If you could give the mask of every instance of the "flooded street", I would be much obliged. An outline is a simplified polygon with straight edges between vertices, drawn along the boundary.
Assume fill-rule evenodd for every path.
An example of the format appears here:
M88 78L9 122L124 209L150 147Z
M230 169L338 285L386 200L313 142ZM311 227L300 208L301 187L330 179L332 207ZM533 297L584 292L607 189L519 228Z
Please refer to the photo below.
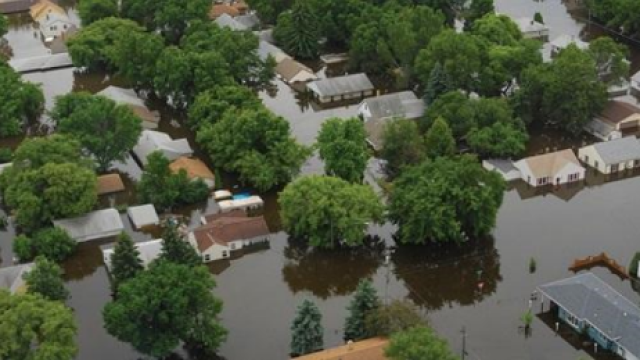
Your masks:
M635 194L640 188L640 174L620 179L609 179L591 174L584 185L563 188L549 192L535 191L521 184L515 184L506 193L492 237L473 241L460 247L404 247L397 249L386 265L379 245L351 251L332 252L311 250L290 240L280 229L276 191L264 195L266 218L272 231L277 232L268 248L209 266L219 286L213 292L224 301L222 320L229 333L228 341L220 348L220 355L229 360L282 360L288 358L291 322L297 305L304 299L313 299L322 311L326 348L342 344L342 331L348 302L360 279L371 278L382 300L409 299L417 304L438 332L447 339L458 354L461 350L462 328L466 328L468 360L574 360L586 355L581 349L581 342L562 327L558 335L549 319L536 317L530 336L525 336L520 318L527 309L531 293L537 286L573 274L567 269L574 259L604 252L626 266L635 252L640 250L640 202ZM74 310L78 326L79 360L133 360L141 358L129 345L116 340L103 329L101 310L110 299L109 283L99 246L112 242L108 239L81 245L75 255L64 264L68 289L72 293L68 303ZM303 144L312 145L324 120L333 117L351 117L357 113L357 105L314 111L306 99L278 80L276 94L259 94L266 106L289 121L294 136ZM560 34L579 35L583 33L582 24L570 17L562 0L496 0L497 11L517 17L529 16L540 10L551 31L551 40ZM24 75L27 80L42 84L49 108L55 96L79 90L97 92L110 85L122 85L121 81L93 74L78 74L71 69ZM46 50L34 35L31 25L21 17L12 17L12 27L8 37L17 58L46 54ZM181 118L159 104L149 104L163 114L159 130L170 133L174 138L187 137L200 155L190 131L176 126ZM529 153L539 153L549 148L576 145L576 140L560 141L555 137L533 135ZM595 273L637 304L640 298L630 285L603 269L593 269ZM13 230L0 231L1 266L11 265ZM196 224L200 214L212 211L216 204L211 203L179 210ZM393 243L391 225L370 227L370 234L389 244ZM132 182L140 177L141 169L132 161L116 166ZM158 232L145 233L133 231L128 219L123 215L125 225L136 241L157 238ZM304 165L303 174L322 173L322 162L315 156ZM537 260L537 272L529 274L530 258ZM11 139L1 145L15 147L21 139ZM634 71L640 68L637 49L634 53ZM224 175L226 185L235 184L234 178ZM115 203L130 202L135 193ZM102 206L110 206L110 199L103 199ZM538 315L539 304L535 303L532 310Z

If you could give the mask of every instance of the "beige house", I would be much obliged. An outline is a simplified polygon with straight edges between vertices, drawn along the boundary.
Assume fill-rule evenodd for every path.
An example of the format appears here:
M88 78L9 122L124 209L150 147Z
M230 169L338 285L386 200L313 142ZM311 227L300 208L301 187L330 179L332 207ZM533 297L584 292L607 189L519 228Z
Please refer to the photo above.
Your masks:
M640 166L640 144L634 135L610 141L598 143L581 148L578 153L579 159L585 164L594 168L604 174L609 174L614 173L628 169L636 168Z
M33 5L29 8L29 12L32 18L36 22L40 22L46 19L47 15L53 14L62 15L66 16L66 12L63 8L51 1L47 0L41 0Z
M514 165L520 172L522 179L531 186L558 185L582 180L585 176L585 169L580 163L571 149L566 149L561 151L525 158L514 163Z
M213 173L207 166L204 162L196 158L180 157L169 165L170 170L174 173L178 173L180 170L184 170L190 180L194 180L199 179L203 181L211 190L215 185L215 177Z
M284 81L289 84L312 81L317 79L317 77L313 71L313 70L294 60L289 57L284 57L277 65L275 69L276 74Z

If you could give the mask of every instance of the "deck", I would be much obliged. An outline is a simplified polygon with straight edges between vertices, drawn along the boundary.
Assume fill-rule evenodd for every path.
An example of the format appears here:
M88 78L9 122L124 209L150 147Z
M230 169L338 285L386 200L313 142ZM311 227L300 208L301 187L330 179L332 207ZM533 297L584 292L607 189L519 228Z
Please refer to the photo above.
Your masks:
M574 260L573 264L568 269L574 273L582 270L586 270L598 266L607 267L611 272L618 276L623 280L629 279L630 277L625 267L616 262L614 259L610 258L605 252L595 256L589 256L585 258L579 259Z

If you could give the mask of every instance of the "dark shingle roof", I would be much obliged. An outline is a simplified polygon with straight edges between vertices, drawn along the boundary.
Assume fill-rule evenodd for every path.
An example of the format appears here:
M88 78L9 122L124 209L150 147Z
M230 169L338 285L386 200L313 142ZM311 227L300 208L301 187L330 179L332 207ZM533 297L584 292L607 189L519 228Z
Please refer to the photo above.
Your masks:
M613 140L594 144L594 147L602 159L607 164L616 164L633 160L640 159L640 142L633 136Z

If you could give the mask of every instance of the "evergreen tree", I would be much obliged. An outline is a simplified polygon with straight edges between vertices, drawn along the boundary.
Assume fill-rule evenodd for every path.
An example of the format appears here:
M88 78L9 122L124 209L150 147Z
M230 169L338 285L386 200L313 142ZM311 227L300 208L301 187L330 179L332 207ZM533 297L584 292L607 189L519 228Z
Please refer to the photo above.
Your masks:
M64 287L64 283L62 277L62 270L58 265L42 256L40 256L35 259L35 265L33 269L24 275L27 287L27 292L33 294L40 294L44 299L55 301L65 301L69 296L68 290Z
M323 346L323 337L324 331L321 322L322 316L316 305L311 300L306 300L297 308L297 314L291 326L292 337L291 344L291 351L292 355L297 356L306 354L320 350Z
M177 225L172 222L166 222L162 238L162 252L160 258L174 263L192 266L196 266L202 264L202 260L195 250L184 238L179 232Z
M436 63L430 74L425 92L424 99L426 105L431 105L437 98L446 93L454 90L451 84L451 81L449 76L445 69L442 66L440 62L436 62Z
M143 270L143 265L139 255L141 255L128 234L122 232L117 240L111 260L111 272L114 290L123 282L134 277Z
M284 13L279 16L276 28L274 32L274 36L286 52L300 58L312 59L318 56L319 48L319 43L320 37L318 16L314 11L309 1L303 0L297 0L293 6L290 12Z
M357 287L355 296L348 307L349 313L345 323L344 336L345 341L349 340L354 341L365 339L373 335L367 331L365 318L379 307L379 300L376 289L373 286L371 280L361 280Z
M434 158L442 156L449 156L454 154L456 147L455 140L453 136L452 131L446 121L442 118L437 118L431 127L427 132L425 136L425 144L427 156L431 158Z

